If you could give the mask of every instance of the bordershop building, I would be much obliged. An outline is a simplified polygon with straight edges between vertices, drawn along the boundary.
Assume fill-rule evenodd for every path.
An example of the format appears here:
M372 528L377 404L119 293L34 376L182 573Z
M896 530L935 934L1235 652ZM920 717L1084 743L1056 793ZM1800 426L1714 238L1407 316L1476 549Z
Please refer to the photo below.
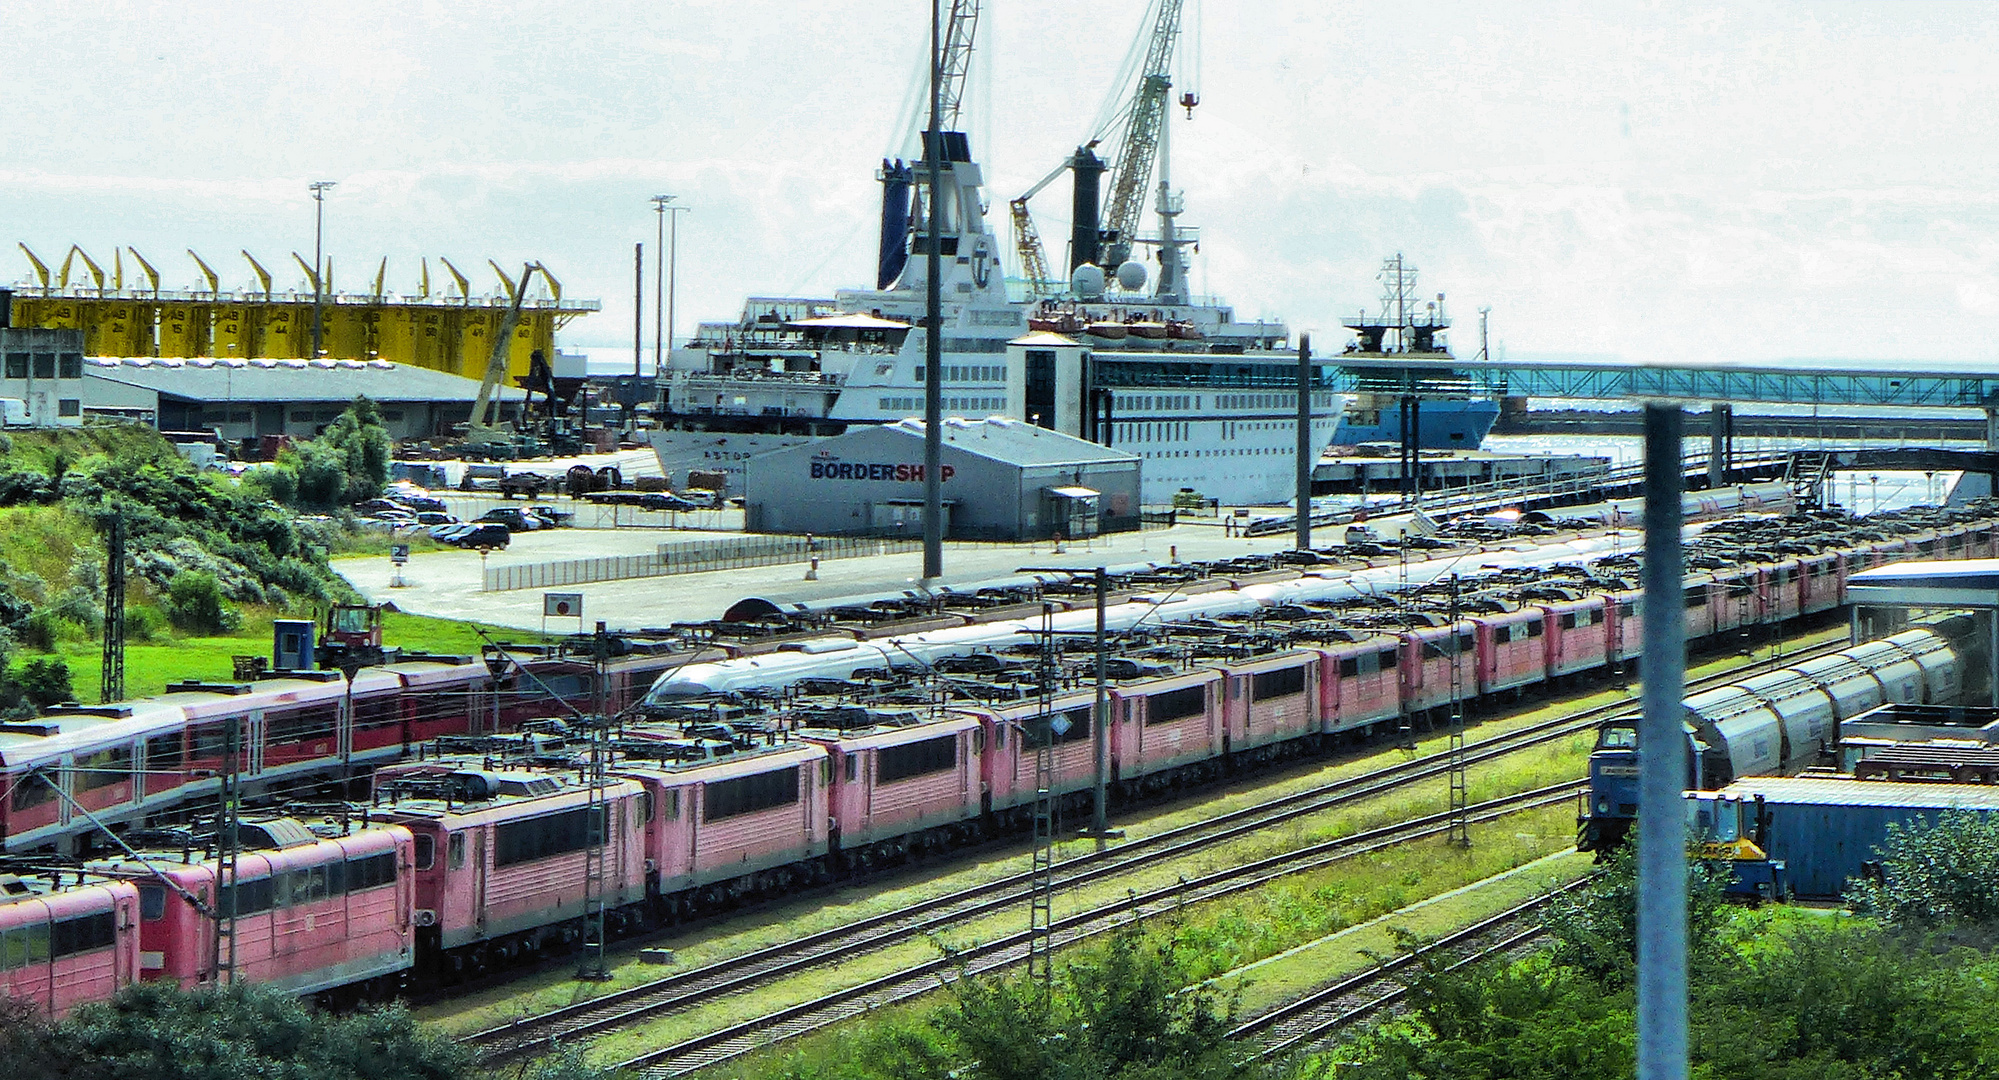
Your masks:
M940 459L947 539L1013 541L1088 537L1102 533L1135 530L1140 526L1140 457L1024 422L998 417L976 420L945 419ZM747 532L922 537L924 500L924 423L916 418L885 425L857 427L839 435L757 455L744 464Z

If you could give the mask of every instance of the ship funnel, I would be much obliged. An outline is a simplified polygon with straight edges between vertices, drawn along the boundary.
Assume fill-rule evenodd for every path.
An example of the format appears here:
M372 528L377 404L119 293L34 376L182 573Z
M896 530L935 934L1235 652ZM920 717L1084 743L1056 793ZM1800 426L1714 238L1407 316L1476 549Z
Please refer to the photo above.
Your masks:
M1073 179L1071 255L1070 268L1072 272L1081 266L1096 264L1100 255L1100 178L1106 167L1087 145L1078 148L1070 163Z

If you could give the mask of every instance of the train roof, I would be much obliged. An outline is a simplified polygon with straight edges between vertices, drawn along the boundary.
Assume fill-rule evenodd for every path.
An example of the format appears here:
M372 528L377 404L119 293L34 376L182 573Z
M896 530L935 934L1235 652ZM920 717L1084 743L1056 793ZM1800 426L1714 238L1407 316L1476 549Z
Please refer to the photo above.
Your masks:
M582 804L590 796L590 785L572 768L487 767L483 762L445 758L377 772L376 794L369 813L390 822L408 819L479 818L530 816L534 811L563 809ZM640 789L635 781L611 775L604 786L608 797L634 796ZM530 814L516 813L527 808Z
M142 738L156 731L177 730L185 721L185 713L178 705L155 698L99 707L60 707L40 718L0 722L0 764L10 765L49 759L71 750L106 746L111 739Z
M1976 559L1972 560L1933 560L1895 563L1858 572L1848 578L1849 601L1858 606L1957 607L1999 608L1999 559Z
M1999 787L1984 785L1858 780L1848 776L1802 776L1794 777L1754 777L1735 781L1718 794L1749 801L1761 796L1765 802L1779 805L1905 808L1941 810L1955 808L1982 811L1999 811Z

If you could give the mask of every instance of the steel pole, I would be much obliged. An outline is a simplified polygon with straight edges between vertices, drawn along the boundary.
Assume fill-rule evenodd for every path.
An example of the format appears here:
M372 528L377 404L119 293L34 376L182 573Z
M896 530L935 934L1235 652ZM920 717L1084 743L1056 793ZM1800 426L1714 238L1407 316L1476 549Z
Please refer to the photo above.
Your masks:
M634 367L635 375L639 374L642 358L643 335L642 330L643 316L643 246L641 241L634 246L634 296L635 300L634 323Z
M1100 839L1108 833L1107 803L1108 713L1107 684L1107 639L1106 635L1107 581L1106 568L1101 566L1095 569L1096 627L1095 638L1095 699L1093 713L1093 830Z
M941 13L939 0L932 0L931 75L929 120L924 153L928 163L929 196L926 255L927 276L924 477L925 499L922 578L931 581L943 575L942 544L943 538L941 476L941 269L940 198L942 163L941 114L942 75L941 64Z
M670 352L672 340L675 334L675 296L677 281L677 214L688 209L685 207L674 207L669 215L671 219L669 226L669 250L667 267L666 350ZM663 373L663 369L655 374Z
M656 207L655 320L655 372L659 370L663 358L662 325L663 314L662 293L664 286L663 261L665 257L665 223L667 204L671 199L671 195L660 195L652 197ZM635 358L634 377L640 377L642 373Z
M323 305L325 270L323 255L323 218L325 193L335 185L336 181L314 181L309 186L315 200L315 258L313 270L313 282L315 290L312 329L312 358L317 359L322 352L323 330Z
M1685 658L1681 535L1682 417L1678 405L1647 405L1645 412L1646 459L1643 648L1641 663L1643 710L1639 726L1638 907L1638 1080L1685 1080L1687 1073L1687 879L1682 792L1687 779L1687 744L1681 721Z
M1296 530L1295 547L1302 551L1311 549L1311 480L1313 471L1311 425L1311 359L1309 334L1300 333L1297 368L1296 445Z

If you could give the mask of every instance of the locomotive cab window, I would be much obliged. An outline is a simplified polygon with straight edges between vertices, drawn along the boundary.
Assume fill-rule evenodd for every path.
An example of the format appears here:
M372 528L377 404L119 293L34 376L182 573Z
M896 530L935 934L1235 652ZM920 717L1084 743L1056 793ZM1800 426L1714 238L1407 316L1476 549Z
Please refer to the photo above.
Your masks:
M420 833L415 836L414 849L414 860L415 868L420 871L427 871L433 868L435 861L435 839L432 835Z
M453 870L462 869L465 863L466 851L465 833L454 833L449 838L447 848L447 855L448 869Z
M44 768L35 768L21 775L15 780L10 806L13 811L20 812L54 800L57 796L52 775Z
M1148 699L1146 721L1148 725L1172 722L1203 713L1206 709L1206 689L1202 684L1151 695Z
M959 741L956 733L906 744L884 747L877 750L876 783L886 784L923 775L954 769L959 763Z
M1306 668L1302 666L1255 674L1252 681L1252 697L1257 701L1300 694L1304 691Z

